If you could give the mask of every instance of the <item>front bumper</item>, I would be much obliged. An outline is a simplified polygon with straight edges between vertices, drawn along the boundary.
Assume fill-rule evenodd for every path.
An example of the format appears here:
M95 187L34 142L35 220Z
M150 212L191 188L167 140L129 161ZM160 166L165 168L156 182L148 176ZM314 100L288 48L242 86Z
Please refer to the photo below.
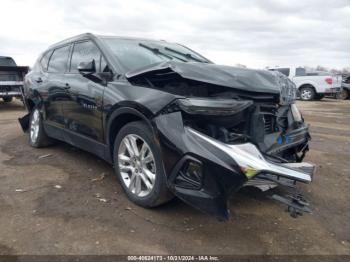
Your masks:
M21 82L17 81L0 81L0 97L21 97L22 95L21 89L22 87Z
M313 165L308 163L277 163L267 160L261 153L256 146L251 143L247 143L234 145L226 144L197 131L189 127L183 125L181 114L179 111L171 114L161 115L155 118L155 124L159 134L159 141L162 152L165 171L167 175L168 186L174 193L178 197L189 204L205 212L225 220L229 218L228 199L232 193L237 191L249 181L253 178L260 174L268 174L280 177L296 182L311 183L315 170ZM188 171L190 165L195 166L197 171Z

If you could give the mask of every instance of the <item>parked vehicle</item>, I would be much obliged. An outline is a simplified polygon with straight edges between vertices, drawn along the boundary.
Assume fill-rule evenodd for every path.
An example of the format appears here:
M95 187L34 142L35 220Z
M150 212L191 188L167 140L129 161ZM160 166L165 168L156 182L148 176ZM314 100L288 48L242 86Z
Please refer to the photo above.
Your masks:
M295 104L296 87L290 80L280 73L263 70L254 70L216 65L201 55L181 45L166 42L132 38L109 37L84 34L53 45L39 57L33 69L25 78L25 101L29 114L20 119L22 128L29 131L29 144L34 147L48 146L55 139L61 140L95 154L112 164L124 190L130 200L141 206L154 207L166 202L175 195L187 203L218 218L227 219L229 215L227 203L229 196L243 186L272 187L278 185L293 187L295 182L310 183L315 166L301 161L308 150L309 130ZM293 215L309 210L304 200L298 195L291 199L275 197L279 201L287 203Z
M14 97L21 98L22 96L23 80L24 76L28 71L29 67L25 66L17 66L14 60L10 57L0 56L0 98L2 98L4 102L11 102Z
M342 88L341 92L337 98L340 99L347 100L345 99L350 99L350 75L345 77L344 76L342 83Z
M317 71L315 72L307 72L305 68L299 67L276 67L274 68L269 68L270 71L278 71L290 78L296 85L296 86L299 91L300 99L305 101L316 100L320 100L326 96L334 96L341 91L341 76L334 75L330 73Z

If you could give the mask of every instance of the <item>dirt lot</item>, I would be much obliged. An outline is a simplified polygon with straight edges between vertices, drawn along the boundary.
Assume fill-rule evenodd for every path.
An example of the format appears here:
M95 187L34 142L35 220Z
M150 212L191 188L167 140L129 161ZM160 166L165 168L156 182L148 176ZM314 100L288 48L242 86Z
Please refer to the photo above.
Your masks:
M349 192L350 180L350 101L339 101L327 99L318 102L298 103L306 119L311 125L313 138L307 160L317 164L318 172L312 185L300 187L314 206L314 213L294 220L285 212L283 207L268 199L262 194L241 192L233 197L231 201L232 219L228 222L220 222L199 212L177 200L157 209L147 210L134 205L128 201L114 175L111 166L88 153L81 151L63 143L44 149L33 149L27 143L27 136L23 134L16 119L24 114L23 108L18 101L8 104L0 103L0 254L180 254L350 254L350 196ZM104 198L108 202L103 202L97 198Z

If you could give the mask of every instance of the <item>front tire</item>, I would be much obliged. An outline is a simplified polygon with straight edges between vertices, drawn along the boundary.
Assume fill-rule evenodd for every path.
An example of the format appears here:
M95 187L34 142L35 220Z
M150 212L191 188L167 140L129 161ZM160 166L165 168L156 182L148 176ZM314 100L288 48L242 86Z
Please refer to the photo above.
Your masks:
M43 121L42 116L38 108L34 108L31 113L30 115L29 130L29 144L33 147L38 148L47 146L51 144L52 143L52 139L48 137L43 127Z
M162 204L168 201L173 197L169 191L166 182L166 178L163 167L160 150L157 144L153 133L148 125L140 121L130 123L124 126L119 132L115 140L114 147L114 155L113 153L115 171L126 194L130 200L138 205L145 207L154 207Z
M300 99L304 101L310 101L314 100L315 96L315 92L313 88L308 86L306 87L302 87L300 90Z

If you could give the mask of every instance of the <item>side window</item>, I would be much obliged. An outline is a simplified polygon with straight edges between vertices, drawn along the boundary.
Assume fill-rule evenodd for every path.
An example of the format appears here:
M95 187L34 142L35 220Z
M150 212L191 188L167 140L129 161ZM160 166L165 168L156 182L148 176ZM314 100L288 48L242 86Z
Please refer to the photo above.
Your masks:
M106 61L101 54L101 59L100 72L109 72L111 71L109 67L108 66L107 62Z
M58 73L63 73L65 72L67 68L68 56L70 48L70 46L68 45L63 47L55 49L51 57L49 62L48 69L49 72Z
M48 67L48 62L52 53L51 49L50 51L46 52L43 56L40 61L40 64L43 70L46 71L47 71Z
M299 76L306 76L307 74L305 69L303 68L299 68L301 67L297 68L296 69L296 74L294 75ZM318 74L313 74L316 75Z
M290 69L288 68L280 68L276 69L276 70L283 74L287 76L289 76L290 72Z
M95 62L96 70L99 71L100 65L101 52L99 50L93 42L89 41L84 41L86 42L81 42L75 43L72 55L70 68L70 72L74 73L78 73L78 69L77 68L79 64L79 63L92 61L94 58Z

